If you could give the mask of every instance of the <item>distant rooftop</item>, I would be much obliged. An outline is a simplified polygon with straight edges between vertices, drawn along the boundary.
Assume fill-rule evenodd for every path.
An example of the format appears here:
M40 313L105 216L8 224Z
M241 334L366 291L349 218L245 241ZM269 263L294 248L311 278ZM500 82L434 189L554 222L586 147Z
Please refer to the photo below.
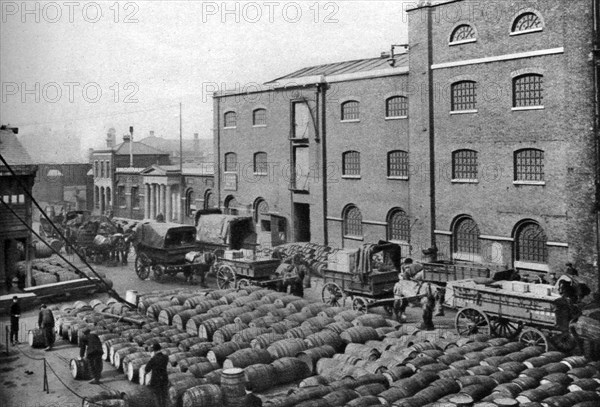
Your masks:
M147 145L141 142L134 141L132 147L132 151L134 155L168 155L169 153ZM94 152L100 153L107 152L113 152L117 155L130 155L130 141L124 141L118 145L113 148L103 149L94 150Z
M17 135L10 130L0 130L0 152L9 165L9 166L16 165L33 165L35 164L26 150L20 141ZM2 166L1 162L0 166Z

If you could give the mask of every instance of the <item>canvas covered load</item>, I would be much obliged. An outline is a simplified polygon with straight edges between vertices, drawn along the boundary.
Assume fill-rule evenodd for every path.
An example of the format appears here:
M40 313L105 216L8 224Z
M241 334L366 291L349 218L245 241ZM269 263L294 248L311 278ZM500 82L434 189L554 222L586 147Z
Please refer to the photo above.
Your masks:
M195 242L196 231L194 227L185 225L152 222L138 224L134 233L134 242L136 246L141 244L148 247L161 248L188 246L194 246Z
M255 226L252 217L246 217L230 215L211 214L198 217L197 230L196 238L198 242L226 246L233 250L238 250L256 245L257 236L255 230Z

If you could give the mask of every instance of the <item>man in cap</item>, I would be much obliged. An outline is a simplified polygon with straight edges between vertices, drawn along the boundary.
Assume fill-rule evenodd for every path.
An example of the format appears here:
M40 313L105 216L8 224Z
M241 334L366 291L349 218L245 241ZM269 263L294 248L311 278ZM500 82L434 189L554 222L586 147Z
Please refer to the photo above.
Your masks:
M11 344L14 345L19 343L18 339L19 323L20 316L21 312L19 301L17 296L13 296L13 301L10 308L11 326L10 332L10 336Z
M152 350L152 357L146 365L145 373L152 372L152 375L150 381L150 386L156 397L159 407L167 407L168 384L169 382L167 371L168 357L160 351L161 347L158 343L154 343Z
M98 335L91 333L90 329L86 328L83 332L84 335L80 342L80 361L85 356L88 363L89 371L92 378L89 383L96 384L100 384L101 373L103 369L102 353L103 354L101 342Z
M38 327L43 330L45 342L46 346L45 351L50 351L54 343L55 338L54 333L54 327L55 323L54 318L52 311L47 308L46 304L42 304L38 318Z

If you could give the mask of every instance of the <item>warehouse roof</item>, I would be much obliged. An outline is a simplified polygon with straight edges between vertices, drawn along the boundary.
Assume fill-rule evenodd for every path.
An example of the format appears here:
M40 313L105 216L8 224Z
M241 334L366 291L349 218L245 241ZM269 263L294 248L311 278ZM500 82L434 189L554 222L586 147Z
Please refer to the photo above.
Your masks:
M9 165L32 165L35 164L18 138L18 136L11 131L7 130L0 130L0 152Z

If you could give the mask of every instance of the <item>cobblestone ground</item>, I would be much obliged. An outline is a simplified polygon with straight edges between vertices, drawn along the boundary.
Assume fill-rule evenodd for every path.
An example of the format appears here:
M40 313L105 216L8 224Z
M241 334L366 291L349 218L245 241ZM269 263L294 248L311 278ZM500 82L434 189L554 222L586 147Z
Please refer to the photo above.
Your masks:
M0 343L0 407L44 407L48 406L65 407L81 407L81 396L90 396L96 394L102 389L110 389L134 393L147 392L147 388L132 384L126 380L123 373L117 372L113 366L105 362L101 385L90 384L86 381L73 381L69 368L69 361L78 356L78 347L62 340L58 341L53 351L49 352L31 348L26 342L28 330L36 328L38 310L32 310L25 313L21 319L20 339L21 344L15 348L11 347L7 351L5 334L9 325L9 319L4 315L0 321L2 336ZM132 254L129 265L114 267L94 265L95 269L104 273L113 282L115 290L124 297L127 290L136 290L140 293L189 287L180 274L161 283L151 280L141 281L135 273ZM313 278L312 287L305 290L305 298L311 301L321 301L322 279ZM434 321L439 329L453 329L453 312L447 312L445 317L438 317ZM421 316L420 307L408 308L408 324L419 324ZM78 300L107 299L107 294L98 294L82 298L72 298L65 302ZM45 358L49 392L43 391ZM216 289L215 276L208 276L207 281L210 288ZM370 311L386 315L382 307L374 308ZM74 264L83 266L80 262L73 259Z

